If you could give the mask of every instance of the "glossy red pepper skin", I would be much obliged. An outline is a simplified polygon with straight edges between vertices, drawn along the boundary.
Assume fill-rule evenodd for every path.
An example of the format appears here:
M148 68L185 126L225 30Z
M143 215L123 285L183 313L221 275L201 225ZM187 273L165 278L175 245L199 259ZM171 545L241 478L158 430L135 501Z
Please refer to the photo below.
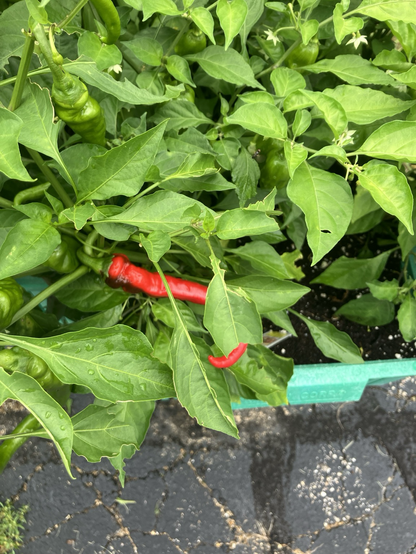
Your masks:
M162 280L158 273L153 273L131 264L126 255L115 255L108 271L108 278L106 281L109 286L113 288L117 288L122 287L124 291L133 293L141 291L151 296L160 297L169 297ZM177 299L204 305L206 300L207 287L198 283L193 282L170 276L166 276L167 281L174 297Z
M227 368L231 366L238 361L240 357L244 354L247 348L248 344L246 343L241 343L228 355L230 356L215 357L211 355L207 357L209 361L215 368Z
M163 281L158 273L153 273L130 263L128 257L122 254L115 254L108 269L108 276L105 282L112 288L122 288L127 292L135 293L140 292L144 292L150 296L161 297L168 297ZM207 287L198 283L170 276L165 276L173 295L177 299L184 300L203 305L205 305L207 292ZM220 357L209 356L208 359L213 366L219 368L224 368L229 367L238 361L247 349L247 343L240 343L238 347L231 352L228 357L224 356Z

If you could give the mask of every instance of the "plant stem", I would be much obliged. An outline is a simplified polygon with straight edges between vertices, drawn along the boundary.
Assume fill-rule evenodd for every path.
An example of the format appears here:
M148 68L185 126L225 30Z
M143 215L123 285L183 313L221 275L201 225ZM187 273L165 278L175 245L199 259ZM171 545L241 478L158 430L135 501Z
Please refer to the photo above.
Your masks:
M27 147L26 147L30 155L37 165L45 177L51 184L55 191L58 195L67 209L73 206L73 203L71 199L68 195L65 190L52 171L46 164L38 152Z
M47 37L43 26L39 24L36 24L33 30L33 33L39 45L43 55L49 67L52 74L53 78L56 83L62 82L65 74L63 68L54 62L52 52L50 46L48 37Z
M43 67L38 69L30 71L27 73L27 77L50 73L50 71L49 67ZM0 87L7 86L7 85L15 83L17 79L17 75L4 80L0 81Z
M4 198L0 197L0 207L5 208L12 208L13 206L13 202Z
M42 302L48 298L62 288L89 272L89 268L83 265L82 265L73 272L63 277L48 287L33 298L16 313L12 320L11 325L28 313Z
M18 70L17 79L13 91L11 100L8 107L9 111L14 111L20 104L22 96L26 82L28 71L31 61L32 56L34 49L34 41L32 37L26 36L25 42L23 50L21 59Z
M0 447L0 474L4 471L10 459L20 446L21 446L31 437L27 436L3 441ZM15 428L11 434L17 434L36 431L41 425L34 415L28 414Z
M64 18L60 23L57 24L58 28L62 29L69 24L72 20L85 5L87 4L88 0L80 0L77 4Z

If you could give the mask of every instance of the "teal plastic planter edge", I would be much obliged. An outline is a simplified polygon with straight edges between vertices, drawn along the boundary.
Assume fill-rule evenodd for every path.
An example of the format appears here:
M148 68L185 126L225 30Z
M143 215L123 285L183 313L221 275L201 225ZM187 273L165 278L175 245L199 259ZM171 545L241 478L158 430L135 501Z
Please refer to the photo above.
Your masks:
M416 359L401 359L399 360L371 361L360 364L344 364L338 363L303 365L295 366L293 376L289 382L287 394L289 405L336 402L359 401L367 385L380 385L407 377L416 375ZM262 407L270 407L267 403L257 400L242 399L240 404L236 403L231 404L233 409L257 408Z

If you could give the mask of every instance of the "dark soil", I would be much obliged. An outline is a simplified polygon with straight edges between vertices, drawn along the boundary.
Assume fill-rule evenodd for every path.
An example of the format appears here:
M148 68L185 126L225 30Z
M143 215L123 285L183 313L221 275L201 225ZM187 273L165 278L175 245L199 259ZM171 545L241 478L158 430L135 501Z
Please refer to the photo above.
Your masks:
M297 263L305 274L305 278L300 283L311 288L311 292L304 296L293 308L304 315L313 319L323 321L329 321L340 330L348 333L357 346L361 349L364 360L382 360L406 358L411 358L415 356L415 342L406 343L403 339L399 330L397 318L387 325L372 327L364 326L350 321L343 317L333 317L334 312L343 305L364 293L369 293L368 289L354 290L349 291L318 284L309 284L317 276L332 262L342 255L353 258L360 256L364 249L368 251L371 257L377 255L382 251L391 248L391 243L386 247L378 248L376 244L368 244L368 237L364 235L345 236L332 251L315 266L311 267L311 251L306 245L302 252L304 258ZM315 345L306 325L302 321L290 314L291 321L299 338L291 337L272 348L275 353L287 357L293 358L296 365L318 363L337 363L333 360L325 357ZM399 277L402 268L400 249L391 254L384 271L379 280L389 280ZM266 319L264 323L265 330L277 328ZM282 243L279 247L284 251L282 246L288 243Z

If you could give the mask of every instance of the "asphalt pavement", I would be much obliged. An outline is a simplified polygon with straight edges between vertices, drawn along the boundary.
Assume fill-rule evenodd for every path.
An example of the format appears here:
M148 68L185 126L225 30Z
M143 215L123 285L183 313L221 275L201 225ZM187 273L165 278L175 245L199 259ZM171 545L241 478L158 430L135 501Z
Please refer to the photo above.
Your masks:
M126 465L127 476L125 488L121 488L114 470L108 461L90 465L83 458L73 457L74 481L69 479L52 445L41 439L32 439L18 453L0 479L0 502L10 497L19 505L29 504L24 545L16 554L313 554L416 554L416 378L409 378L386 386L367 388L361 401L356 403L309 405L236 411L241 437L239 441L199 427L175 401L159 402L143 448ZM10 429L21 413L0 413L0 432Z

